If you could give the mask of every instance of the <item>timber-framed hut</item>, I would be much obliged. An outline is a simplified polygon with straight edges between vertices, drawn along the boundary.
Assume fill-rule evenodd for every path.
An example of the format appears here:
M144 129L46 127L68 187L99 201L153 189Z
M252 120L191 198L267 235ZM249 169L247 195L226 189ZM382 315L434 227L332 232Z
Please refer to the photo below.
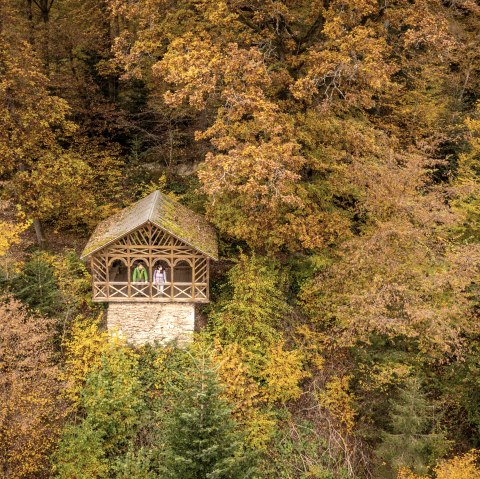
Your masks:
M93 302L109 302L107 318L108 326L130 331L129 335L133 342L145 342L149 339L167 340L175 337L175 331L165 334L165 329L185 329L185 324L179 327L178 323L185 323L185 313L188 317L188 329L193 329L194 304L209 302L209 281L210 261L218 259L216 231L204 218L159 191L155 191L139 201L120 211L98 225L84 249L81 259L88 260L92 275ZM158 269L164 272L160 282L155 276ZM160 335L152 333L152 328L163 331ZM138 278L138 268L142 273ZM151 325L153 315L156 319Z

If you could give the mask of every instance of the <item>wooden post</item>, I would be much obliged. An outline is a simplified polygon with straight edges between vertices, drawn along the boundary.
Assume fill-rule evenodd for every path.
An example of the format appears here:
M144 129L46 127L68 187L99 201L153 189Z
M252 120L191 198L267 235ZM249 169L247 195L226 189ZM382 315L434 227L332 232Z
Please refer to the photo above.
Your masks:
M196 258L192 256L191 260L192 262L192 292L191 297L194 301L195 297L196 277L196 271L195 267L196 263Z
M153 266L152 243L152 227L151 223L148 223L148 237L147 239L149 248L148 249L148 257L147 255L148 263L148 270L149 286L148 284L149 298L152 299L153 297Z
M109 259L107 254L103 257L105 258L106 266L106 280L107 293L106 295L108 300L110 296L110 288L109 269Z
M94 265L93 256L90 256L90 264L92 275L92 284L93 294L93 298L94 300L97 294L95 287L95 272Z
M128 298L131 298L131 270L130 241L130 235L127 235L127 243L126 247L127 257L127 294Z

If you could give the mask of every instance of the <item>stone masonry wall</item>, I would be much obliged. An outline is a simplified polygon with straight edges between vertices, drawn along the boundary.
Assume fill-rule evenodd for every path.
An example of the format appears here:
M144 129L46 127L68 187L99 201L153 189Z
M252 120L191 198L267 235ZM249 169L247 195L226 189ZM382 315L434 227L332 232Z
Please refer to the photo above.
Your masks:
M177 340L179 345L185 345L191 341L194 329L195 313L194 303L182 303L116 302L110 302L107 313L107 326L110 331L116 331L129 342L138 345L148 343L152 343L156 340L162 344L172 340Z

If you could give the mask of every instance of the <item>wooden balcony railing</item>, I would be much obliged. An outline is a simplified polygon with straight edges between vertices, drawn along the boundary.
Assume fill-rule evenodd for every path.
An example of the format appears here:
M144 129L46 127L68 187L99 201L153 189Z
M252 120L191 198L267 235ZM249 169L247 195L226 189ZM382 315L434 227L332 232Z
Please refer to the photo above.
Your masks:
M93 301L110 301L114 302L129 301L181 302L208 302L208 283L176 282L165 283L159 285L149 282L101 282L95 281L93 284Z

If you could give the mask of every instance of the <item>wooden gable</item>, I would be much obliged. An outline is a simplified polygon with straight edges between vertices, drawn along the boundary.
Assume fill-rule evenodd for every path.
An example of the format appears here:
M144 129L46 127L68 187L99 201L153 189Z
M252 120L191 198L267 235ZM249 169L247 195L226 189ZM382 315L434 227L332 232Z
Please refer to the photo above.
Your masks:
M218 260L218 249L216 233L212 226L201 216L163 194L159 191L155 191L146 197L124 209L99 224L90 238L81 256L84 259L135 231L147 224L155 225L163 231L197 251L214 260Z

